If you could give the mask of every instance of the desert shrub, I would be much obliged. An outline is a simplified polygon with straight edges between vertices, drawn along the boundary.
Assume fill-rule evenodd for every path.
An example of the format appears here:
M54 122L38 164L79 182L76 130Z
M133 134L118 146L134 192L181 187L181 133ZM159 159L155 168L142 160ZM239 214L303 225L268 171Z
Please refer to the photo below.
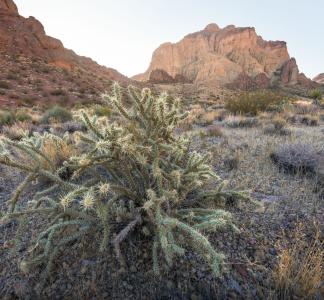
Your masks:
M302 173L308 172L315 173L317 170L319 162L319 156L316 151L312 146L308 144L298 143L287 143L279 146L270 156L273 161L281 168L288 172L297 173L301 172Z
M63 90L61 89L57 89L50 91L50 94L53 96L63 96L67 93Z
M298 117L296 115L293 111L289 111L290 110L286 111L282 111L278 116L279 116L288 122L293 124L297 122L298 121Z
M235 153L234 155L229 156L224 159L224 167L228 170L230 171L238 169L240 162L241 161L239 153Z
M0 81L0 88L5 89L10 89L11 87L11 86L8 82L4 81Z
M208 157L190 151L188 140L181 136L176 136L173 129L187 116L179 111L179 101L167 102L165 93L155 98L147 88L140 92L130 86L129 91L132 106L128 109L122 105L122 91L116 83L112 95L106 98L106 102L121 118L110 125L107 121L100 126L94 118L84 114L83 118L89 132L80 136L80 147L85 150L82 154L72 157L59 168L46 169L40 165L40 160L45 160L50 167L53 160L47 151L52 151L52 147L46 146L46 150L42 149L42 145L47 145L49 139L55 142L59 138L50 134L42 135L36 134L17 143L5 139L1 148L0 163L20 169L26 172L26 179L17 188L9 203L9 211L4 220L43 213L48 218L43 231L36 237L34 252L30 259L22 262L21 267L26 273L35 265L46 264L45 274L49 274L53 266L53 262L59 251L69 251L70 242L79 242L86 236L96 244L100 235L100 250L104 253L109 245L113 246L117 258L121 265L126 265L121 250L121 243L132 233L137 233L151 242L153 269L156 274L166 265L171 265L175 257L184 254L188 247L200 253L217 277L220 273L220 268L224 255L216 251L203 233L226 227L237 230L233 224L229 213L216 207L228 199L232 200L247 199L246 194L225 189L222 183L214 190L208 190L205 185L209 180L218 178L207 163ZM33 181L39 178L47 178L52 183L39 190L26 208L18 208L17 202L22 191ZM19 159L10 151L11 147L29 156L29 161Z
M16 113L15 117L16 121L23 122L25 122L32 121L32 117L27 113L23 111L20 111Z
M306 233L305 226L299 224L290 236L284 236L277 244L277 251L279 252L277 266L273 272L273 276L275 284L275 289L271 299L320 299L321 287L324 277L324 265L323 267L324 251L323 242L321 239L320 227L319 229L317 224L315 230L310 239Z
M40 167L44 170L55 172L58 168L63 166L63 163L69 159L69 158L77 153L75 149L69 139L69 135L66 135L61 138L58 137L49 133L45 133L43 137L41 137L41 144L39 150L43 155L40 159Z
M29 135L31 126L30 127L30 123L24 122L17 122L10 126L7 125L3 127L2 132L5 136L13 140L19 140L23 138L25 136Z
M62 107L58 106L54 106L46 111L45 112L42 118L41 122L44 123L48 124L49 123L52 121L57 122L67 122L72 120L72 115L70 111Z
M15 119L15 118L14 114L10 111L0 111L0 126L6 125L10 125L14 123Z
M306 114L316 114L318 111L318 107L315 105L307 101L297 101L295 104L294 111L295 109L295 113L303 115Z
M94 109L94 113L99 117L108 117L110 116L112 111L111 112L111 108L108 107L103 105L96 105Z
M226 126L230 127L231 128L250 128L255 127L259 125L259 122L257 118L255 117L234 116L233 115L227 117L224 122L225 122Z
M265 111L269 109L274 106L277 106L284 101L285 101L285 97L279 93L268 91L264 91L260 91L250 92L243 92L230 98L225 104L225 108L234 114L247 114L256 115L260 112Z
M291 132L287 127L287 121L281 117L277 116L271 120L271 122L264 127L263 132L266 134L272 134L287 135L291 133Z
M223 133L220 127L216 125L211 125L207 127L205 132L206 134L206 136L211 137L222 137L223 135Z
M216 118L217 112L213 111L209 111L204 113L199 116L197 121L195 122L198 124L203 126L212 125L214 121Z
M318 115L303 115L300 120L301 123L306 125L309 126L317 126L319 125L319 121L320 119Z
M315 100L321 100L322 98L322 93L320 89L318 88L314 89L313 89L309 91L309 97Z

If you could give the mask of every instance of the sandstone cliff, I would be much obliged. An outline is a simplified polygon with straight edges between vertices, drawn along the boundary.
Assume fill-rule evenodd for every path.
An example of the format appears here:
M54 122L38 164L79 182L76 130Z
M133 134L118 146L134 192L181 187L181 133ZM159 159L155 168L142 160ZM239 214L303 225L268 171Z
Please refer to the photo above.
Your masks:
M312 80L320 84L324 84L324 73L322 73L318 75Z
M145 73L134 76L134 80L145 81L150 80L151 73L158 69L166 72L166 74L174 78L180 75L190 81L198 83L215 84L221 86L227 85L233 87L243 88L250 87L267 87L275 82L277 84L294 85L299 83L300 74L295 60L290 58L287 48L286 43L281 41L266 41L261 38L252 27L240 28L231 25L221 29L215 24L209 24L206 28L198 32L187 35L180 41L174 44L170 43L162 44L159 48L154 51L150 65L148 69Z

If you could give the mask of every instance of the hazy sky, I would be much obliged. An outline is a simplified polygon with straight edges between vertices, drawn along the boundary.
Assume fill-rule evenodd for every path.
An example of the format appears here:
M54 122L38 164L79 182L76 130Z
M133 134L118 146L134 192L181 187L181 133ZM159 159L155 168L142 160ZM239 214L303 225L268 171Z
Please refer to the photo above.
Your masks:
M101 64L115 68L122 73L129 76L145 71L149 64L152 53L160 44L168 41L175 42L179 40L186 34L200 30L210 23L216 23L221 27L231 24L238 26L252 26L256 28L257 33L267 40L282 40L287 41L290 55L296 58L300 68L307 76L312 77L324 71L324 0L192 0L43 0L15 0L20 12L24 16L34 16L42 22L48 35L58 38L69 48L81 55L89 56Z

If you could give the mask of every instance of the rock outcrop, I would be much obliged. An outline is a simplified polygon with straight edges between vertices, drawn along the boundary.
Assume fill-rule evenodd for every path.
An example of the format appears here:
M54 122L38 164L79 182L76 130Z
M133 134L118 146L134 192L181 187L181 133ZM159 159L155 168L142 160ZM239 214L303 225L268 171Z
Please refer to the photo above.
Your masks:
M130 79L113 69L101 66L89 58L77 55L74 51L65 49L61 41L46 35L43 25L33 17L25 18L20 16L16 4L11 0L0 0L0 107L15 107L19 105L45 105L58 103L66 105L78 102L89 103L100 101L102 93L109 90L112 82L117 81L124 85L131 83Z
M190 81L181 74L177 74L173 77L171 76L165 71L161 69L154 69L150 74L149 79L149 83L158 84L165 84L184 83L190 83Z
M320 84L324 84L324 73L322 73L318 75L312 80Z
M150 81L150 74L156 70L163 70L168 76L173 77L179 74L190 81L198 83L212 84L220 86L230 86L234 88L260 87L264 88L273 83L287 85L294 85L298 84L299 72L296 60L290 57L287 48L286 43L282 41L266 41L256 34L255 29L251 27L241 28L231 25L222 29L215 24L209 24L206 28L198 32L187 35L180 41L174 44L170 43L162 44L159 48L154 51L150 65L148 69L145 73L134 76L134 80L145 81ZM274 76L276 80L272 80Z
M1 0L0 3L0 10L4 10L8 14L18 15L18 10L16 4L11 0Z
M127 78L115 70L101 66L90 59L76 54L71 50L65 49L61 41L46 35L43 25L33 17L25 18L19 15L17 7L12 0L0 0L0 56L8 55L13 56L35 57L39 59L42 59L52 65L70 70L74 68L82 68L104 77L112 80L127 81Z

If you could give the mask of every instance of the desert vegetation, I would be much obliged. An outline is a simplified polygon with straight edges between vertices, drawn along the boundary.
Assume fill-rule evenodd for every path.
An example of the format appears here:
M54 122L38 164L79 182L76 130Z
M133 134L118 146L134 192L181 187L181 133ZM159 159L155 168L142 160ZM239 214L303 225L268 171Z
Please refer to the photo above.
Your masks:
M94 284L103 291L104 277L113 283L118 279L121 283L108 288L115 297L137 293L126 288L143 279L142 287L153 296L165 289L170 293L189 295L198 291L207 298L237 296L282 299L307 293L310 299L318 297L320 289L322 244L319 225L316 234L297 239L288 233L301 231L297 222L302 220L306 227L319 222L323 209L323 127L320 104L311 101L279 96L267 95L264 106L256 109L254 100L242 104L244 109L233 109L218 103L191 104L172 96L147 89L125 88L115 85L112 94L104 96L102 104L77 105L71 110L55 105L45 110L38 107L21 109L14 112L7 110L1 112L1 160L4 182L10 182L10 190L0 190L0 195L5 195L5 201L1 203L1 225L5 234L1 251L11 269L38 283L31 291L23 287L23 293L41 293L48 296L54 291L62 293L54 284L74 278L70 266L88 278L94 269L83 261L95 261L97 283L81 279L68 293L79 287ZM184 286L180 288L171 283L176 273ZM78 292L81 298L91 294L92 289L82 288ZM252 93L247 99L260 99L264 92ZM185 274L201 279L193 284ZM303 260L303 265L292 265L297 258ZM7 178L5 174L17 174L15 179ZM205 290L205 284L215 288ZM316 259L305 253L312 253Z

